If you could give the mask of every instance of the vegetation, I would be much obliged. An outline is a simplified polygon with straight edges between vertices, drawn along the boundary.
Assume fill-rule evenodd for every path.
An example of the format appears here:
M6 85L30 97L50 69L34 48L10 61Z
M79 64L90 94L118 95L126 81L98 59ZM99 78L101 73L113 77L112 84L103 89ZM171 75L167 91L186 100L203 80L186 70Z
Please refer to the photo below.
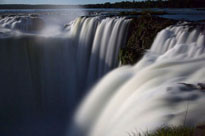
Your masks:
M119 54L119 58L122 64L122 65L129 64L135 64L144 54L146 50L150 48L158 32L165 28L166 27L174 24L178 21L152 16L148 11L147 13L135 19L131 22L128 36L128 40L125 47L121 49Z
M73 8L78 8L78 6L74 5L46 5L48 4L40 5L32 5L18 4L0 4L0 9L57 9L62 8L60 9Z
M87 8L204 8L205 6L205 1L203 0L177 0L177 3L176 0L146 0L138 1L132 0L134 1L125 1L113 3L107 2L103 4L95 4L79 5ZM65 8L75 8L79 6L75 5L21 5L1 5L0 3L0 9L46 9Z
M146 136L193 136L194 134L195 129L194 128L184 127L165 127L160 129L159 129L152 133L148 133L144 135Z
M187 127L183 126L175 127L163 127L153 132L146 132L143 134L144 133L138 134L136 132L130 133L128 133L128 136L205 136L205 125L203 124L199 125L195 126L197 127Z
M125 1L113 3L109 3L109 2L102 4L94 4L84 5L85 7L90 8L200 8L205 7L205 1L203 0L177 0L177 3L176 0L153 0L137 1L133 0L132 2L130 1Z

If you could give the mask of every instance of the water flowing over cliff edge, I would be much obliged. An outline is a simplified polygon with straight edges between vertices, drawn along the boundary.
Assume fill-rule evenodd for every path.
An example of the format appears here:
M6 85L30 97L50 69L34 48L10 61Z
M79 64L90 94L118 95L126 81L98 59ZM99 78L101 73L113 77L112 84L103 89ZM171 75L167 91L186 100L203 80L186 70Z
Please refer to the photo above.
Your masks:
M192 27L186 23L164 28L157 36L151 48L138 63L133 66L124 66L116 69L104 77L93 89L84 101L76 114L73 131L74 135L99 136L128 136L142 132L142 134L145 132L154 130L164 126L178 126L183 125L188 126L192 126L205 121L205 110L204 106L205 96L205 77L205 31L204 26L196 26Z
M159 32L150 49L150 41L145 40L147 33L143 30L161 30L163 25L163 27L173 23L172 21L165 23L161 26L152 24L154 20L148 18L149 28L138 20L138 24L142 26L137 34L141 38L142 42L136 42L143 50L144 56L133 66L128 65L119 67L118 55L121 47L125 47L127 34L131 19L120 17L80 17L66 25L48 25L49 21L37 16L24 16L5 16L0 19L0 84L1 88L0 103L1 110L0 117L2 129L0 135L12 136L16 135L29 136L128 136L142 132L155 130L162 126L177 126L181 125L192 126L205 121L203 104L205 100L205 74L204 64L205 58L205 30L204 25L195 25L187 23L181 23L174 25L168 27ZM69 121L76 106L86 94L85 100L81 104L76 113L73 121L69 127ZM137 58L134 63L141 57ZM153 33L150 37L154 37Z
M80 17L65 26L48 27L44 19L34 16L6 16L0 20L0 83L1 89L0 104L1 110L0 117L2 129L1 135L15 135L30 136L34 135L43 136L50 135L60 136L65 135L66 128L68 125L68 121L72 114L76 106L92 85L105 74L117 66L118 66L118 53L120 48L125 42L127 30L130 20L128 19L116 17L111 18L107 17Z

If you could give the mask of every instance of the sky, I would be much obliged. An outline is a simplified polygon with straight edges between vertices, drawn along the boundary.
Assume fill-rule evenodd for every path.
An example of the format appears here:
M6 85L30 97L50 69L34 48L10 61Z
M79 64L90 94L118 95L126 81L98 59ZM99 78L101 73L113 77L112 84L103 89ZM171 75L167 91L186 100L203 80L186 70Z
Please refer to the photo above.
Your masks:
M109 2L113 3L114 2L119 2L123 0L0 0L0 4L69 4L67 5L76 4L86 4L101 3ZM140 0L136 0L134 1L138 1Z

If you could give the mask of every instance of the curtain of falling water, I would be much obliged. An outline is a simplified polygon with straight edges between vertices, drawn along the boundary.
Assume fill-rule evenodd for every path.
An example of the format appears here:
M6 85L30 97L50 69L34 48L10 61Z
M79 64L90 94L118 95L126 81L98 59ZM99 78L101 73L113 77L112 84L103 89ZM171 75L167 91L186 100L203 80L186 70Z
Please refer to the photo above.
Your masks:
M78 18L69 25L59 34L55 34L39 32L40 29L29 29L35 27L34 19L27 17L10 17L8 18L3 18L0 22L1 27L0 30L0 88L1 88L0 103L1 111L0 116L5 134L11 133L11 135L31 136L32 135L63 135L64 131L63 130L66 126L67 121L76 105L86 93L87 88L91 87L94 83L109 71L116 67L118 62L117 57L120 46L124 44L128 26L130 21L129 19L121 18L97 17L84 17ZM37 134L33 132L37 129L38 130Z
M76 115L72 130L72 135L99 136L129 136L134 134L137 135L140 131L143 135L146 131L151 131L159 128L163 126L178 126L183 125L190 126L194 126L198 123L205 121L205 107L204 109L205 95L204 90L200 89L205 86L205 31L204 26L190 26L186 24L182 24L168 27L161 31L157 36L151 48L137 64L133 66L126 66L118 68L111 72L102 79L91 92L84 101L80 107Z

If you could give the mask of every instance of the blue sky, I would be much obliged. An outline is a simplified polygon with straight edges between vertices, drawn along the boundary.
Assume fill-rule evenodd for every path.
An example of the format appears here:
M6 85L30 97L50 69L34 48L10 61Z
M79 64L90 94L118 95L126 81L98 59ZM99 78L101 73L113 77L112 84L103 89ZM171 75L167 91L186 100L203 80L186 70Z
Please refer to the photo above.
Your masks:
M0 4L83 4L94 3L98 3L113 2L118 2L123 0L0 0Z

